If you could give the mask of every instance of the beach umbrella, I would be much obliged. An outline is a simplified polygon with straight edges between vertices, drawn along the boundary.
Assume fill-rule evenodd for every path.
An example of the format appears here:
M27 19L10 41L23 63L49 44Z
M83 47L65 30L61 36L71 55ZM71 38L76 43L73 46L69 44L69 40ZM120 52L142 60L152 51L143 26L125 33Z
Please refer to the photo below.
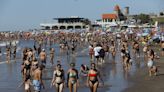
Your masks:
M92 33L87 33L87 36L92 35Z
M141 35L141 33L137 33L137 36L140 37Z
M105 32L101 32L100 35L105 35L106 33Z
M148 33L142 33L142 36L148 36L150 34Z
M129 34L133 34L133 31L131 30L130 29Z

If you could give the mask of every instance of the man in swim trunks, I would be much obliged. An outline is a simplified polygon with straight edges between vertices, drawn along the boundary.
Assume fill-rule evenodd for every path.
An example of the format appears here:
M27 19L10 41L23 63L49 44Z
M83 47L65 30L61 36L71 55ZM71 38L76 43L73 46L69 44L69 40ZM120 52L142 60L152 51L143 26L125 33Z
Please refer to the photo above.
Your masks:
M44 89L44 85L42 79L42 71L40 66L38 67L36 67L38 68L34 70L33 79L33 84L35 92L41 92L41 87L43 86Z

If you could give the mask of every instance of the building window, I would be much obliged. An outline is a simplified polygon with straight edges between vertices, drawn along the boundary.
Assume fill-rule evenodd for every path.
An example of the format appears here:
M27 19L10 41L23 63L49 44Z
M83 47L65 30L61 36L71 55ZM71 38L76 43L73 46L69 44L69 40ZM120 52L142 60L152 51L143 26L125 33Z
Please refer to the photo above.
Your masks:
M67 29L73 29L73 26L68 26Z
M50 30L50 27L48 26L45 27L46 30Z
M81 26L75 26L75 29L81 29Z
M52 30L58 30L58 26L52 26Z
M60 29L66 29L66 27L64 26L60 26Z

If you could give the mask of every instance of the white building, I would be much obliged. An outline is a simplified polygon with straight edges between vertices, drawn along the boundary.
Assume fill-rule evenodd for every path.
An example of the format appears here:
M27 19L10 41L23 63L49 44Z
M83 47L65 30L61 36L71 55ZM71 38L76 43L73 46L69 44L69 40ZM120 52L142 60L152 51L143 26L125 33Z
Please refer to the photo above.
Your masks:
M88 19L76 17L70 17L68 18L55 18L53 19L59 21L56 23L41 23L40 25L42 28L42 30L65 30L74 29L72 30L79 29L85 29L91 27L89 26L90 22Z

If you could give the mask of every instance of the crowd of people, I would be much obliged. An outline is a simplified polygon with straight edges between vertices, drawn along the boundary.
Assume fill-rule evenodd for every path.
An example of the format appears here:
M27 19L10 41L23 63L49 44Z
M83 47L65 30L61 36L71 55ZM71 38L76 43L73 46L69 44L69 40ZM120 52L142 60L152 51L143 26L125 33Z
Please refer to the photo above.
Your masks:
M149 76L158 75L158 68L156 65L156 59L160 59L159 55L152 49L153 43L151 44L149 44L149 37L137 37L136 33L131 34L125 33L112 34L111 32L101 35L103 34L95 33L95 34L87 32L79 33L63 33L61 32L57 34L46 34L42 33L38 34L24 34L20 34L12 37L18 40L22 39L27 40L34 40L34 44L33 48L23 48L22 57L21 72L23 81L20 86L24 85L25 92L31 92L33 88L34 92L39 92L44 89L46 84L43 81L43 75L45 70L47 66L47 62L50 62L54 69L51 83L51 87L55 87L56 92L63 92L65 87L69 87L69 92L77 92L79 85L80 87L79 76L86 77L86 87L89 87L90 92L97 92L97 88L99 87L100 83L104 84L102 77L98 68L98 66L105 64L107 62L104 58L109 58L111 56L115 65L115 59L116 55L120 55L121 59L120 64L122 62L123 70L127 72L131 69L132 64L137 61L132 59L132 55L136 59L144 55L144 61L148 69ZM59 44L60 49L60 53L65 53L69 56L70 54L76 56L77 50L83 47L88 46L88 53L90 65L82 64L80 70L76 69L76 62L70 62L70 69L64 70L61 63L62 61L55 59L56 57L55 53L56 53L55 49L57 49L52 46L55 44ZM11 63L10 62L12 55L16 63L17 61L17 45L12 46L11 44L6 46L6 59L7 63ZM160 39L162 40L158 43L154 43L156 45L160 45L161 56L164 56L164 39ZM8 36L5 38L11 41L11 36ZM1 48L0 51L2 54ZM138 61L141 62L143 61Z

